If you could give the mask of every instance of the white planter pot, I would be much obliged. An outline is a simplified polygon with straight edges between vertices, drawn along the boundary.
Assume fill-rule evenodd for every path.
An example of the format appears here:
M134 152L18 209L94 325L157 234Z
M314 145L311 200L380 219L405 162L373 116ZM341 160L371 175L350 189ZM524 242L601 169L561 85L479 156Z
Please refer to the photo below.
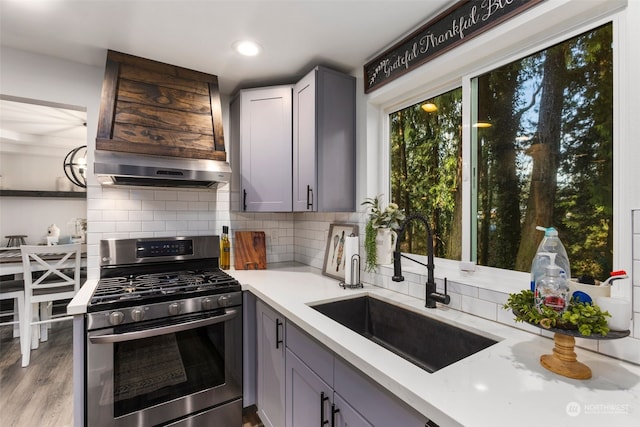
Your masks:
M378 228L376 236L376 258L377 264L382 265L389 264L393 263L393 252L394 252L397 235L394 231L388 228Z

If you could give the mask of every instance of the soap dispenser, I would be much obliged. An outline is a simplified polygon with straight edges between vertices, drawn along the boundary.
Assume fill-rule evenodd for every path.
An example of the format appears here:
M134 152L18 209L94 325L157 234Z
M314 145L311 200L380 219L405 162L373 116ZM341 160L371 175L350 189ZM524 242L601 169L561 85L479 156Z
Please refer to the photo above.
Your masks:
M567 283L567 280L562 273L563 269L555 263L556 254L549 252L550 263L546 266L544 275L536 282L535 293L535 303L538 311L542 311L543 305L560 313L565 311L569 302L570 290Z

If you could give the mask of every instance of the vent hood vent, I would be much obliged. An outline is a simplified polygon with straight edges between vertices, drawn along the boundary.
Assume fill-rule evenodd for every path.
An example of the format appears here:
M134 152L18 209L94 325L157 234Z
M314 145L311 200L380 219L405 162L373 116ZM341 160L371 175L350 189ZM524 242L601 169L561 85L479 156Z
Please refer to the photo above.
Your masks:
M95 155L94 171L99 182L104 185L123 185L165 187L206 188L215 188L218 183L230 181L231 169L227 163L222 161L199 159L173 158L96 150Z
M203 73L114 51L108 51L103 84L95 157L94 170L99 182L104 184L169 187L214 188L216 183L230 181L231 170L226 158L222 126L221 107L217 76Z

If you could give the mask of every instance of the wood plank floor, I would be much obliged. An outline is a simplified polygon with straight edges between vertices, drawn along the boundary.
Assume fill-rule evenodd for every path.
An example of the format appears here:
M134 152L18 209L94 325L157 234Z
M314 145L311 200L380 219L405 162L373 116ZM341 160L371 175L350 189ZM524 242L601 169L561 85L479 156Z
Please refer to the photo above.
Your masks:
M19 344L19 339L12 337L12 326L0 326L0 419L0 424L4 427L69 427L73 426L72 411L72 321L53 323L48 342L41 344L39 349L31 351L31 364L26 368L22 368ZM262 427L263 425L255 413L248 411L243 418L243 427Z
M19 339L12 338L12 326L0 328L0 411L4 426L27 427L35 426L72 427L72 321L53 323L49 336L49 340L41 344L38 350L32 350L30 366L22 369L19 343Z

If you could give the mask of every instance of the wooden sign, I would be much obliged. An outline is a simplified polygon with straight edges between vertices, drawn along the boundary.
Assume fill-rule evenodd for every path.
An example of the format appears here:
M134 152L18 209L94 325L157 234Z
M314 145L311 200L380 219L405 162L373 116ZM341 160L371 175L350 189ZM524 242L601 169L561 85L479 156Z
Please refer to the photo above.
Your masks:
M371 61L364 65L364 92L368 93L393 80L487 30L543 1L544 0L462 0L393 46Z

